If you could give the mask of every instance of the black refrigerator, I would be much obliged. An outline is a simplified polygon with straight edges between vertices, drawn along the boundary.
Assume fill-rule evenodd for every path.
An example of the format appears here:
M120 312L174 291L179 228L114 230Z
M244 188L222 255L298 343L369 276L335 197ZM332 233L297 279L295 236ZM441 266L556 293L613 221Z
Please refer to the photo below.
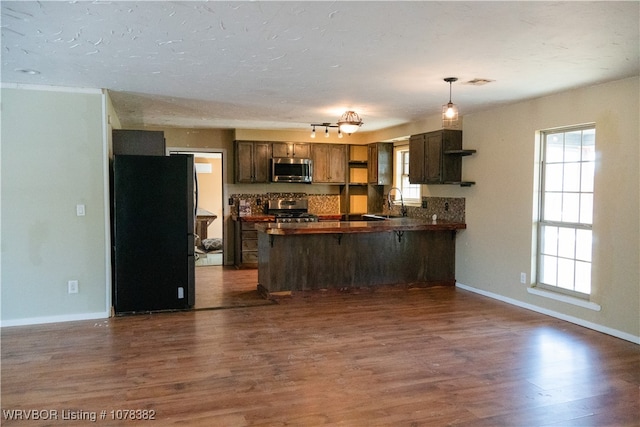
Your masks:
M114 155L112 171L112 233L113 277L113 302L115 314L187 309L195 305L195 283L194 230L196 190L193 155L180 155L167 156Z

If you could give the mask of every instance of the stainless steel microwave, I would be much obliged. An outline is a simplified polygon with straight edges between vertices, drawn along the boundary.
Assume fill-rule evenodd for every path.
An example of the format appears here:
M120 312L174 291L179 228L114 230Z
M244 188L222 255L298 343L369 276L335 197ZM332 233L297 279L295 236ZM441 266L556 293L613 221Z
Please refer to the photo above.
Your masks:
M311 159L301 158L275 157L272 160L272 182L311 183L313 168Z

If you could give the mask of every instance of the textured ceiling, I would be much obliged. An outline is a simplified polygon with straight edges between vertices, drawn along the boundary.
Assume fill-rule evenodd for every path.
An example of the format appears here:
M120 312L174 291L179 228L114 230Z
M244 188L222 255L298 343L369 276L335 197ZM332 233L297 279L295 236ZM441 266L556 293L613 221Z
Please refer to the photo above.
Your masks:
M449 99L449 88L442 78L456 75L452 97L463 115L483 108L639 74L639 32L640 10L638 2L398 2L219 1L151 2L85 1L62 2L2 1L2 82L108 89L124 127L147 125L258 129L308 129L311 122L335 122L346 109L358 111L365 123L362 131L378 129L417 120L437 113ZM495 80L487 85L471 85L466 82L477 78ZM36 75L23 70L37 70Z

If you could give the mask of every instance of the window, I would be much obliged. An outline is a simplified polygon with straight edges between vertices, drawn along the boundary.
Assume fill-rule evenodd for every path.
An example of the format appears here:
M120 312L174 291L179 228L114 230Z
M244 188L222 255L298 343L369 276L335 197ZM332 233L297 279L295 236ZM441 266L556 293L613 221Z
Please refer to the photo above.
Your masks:
M421 184L411 184L409 181L409 145L404 145L395 147L395 167L394 186L400 188L405 202L411 204L421 204ZM398 200L400 200L399 194L394 191L394 197Z
M592 225L595 153L595 127L584 127L541 132L541 178L540 205L538 232L538 283L541 287L581 297L588 297L591 292Z

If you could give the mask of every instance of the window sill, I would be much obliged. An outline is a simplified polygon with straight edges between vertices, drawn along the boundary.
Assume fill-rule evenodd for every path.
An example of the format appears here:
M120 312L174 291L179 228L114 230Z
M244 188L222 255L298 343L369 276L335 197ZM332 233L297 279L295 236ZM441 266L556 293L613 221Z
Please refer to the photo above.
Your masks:
M569 304L574 305L595 311L601 311L601 306L593 302L569 296L562 294L544 290L534 287L528 287L527 290L528 293L547 298L555 300Z

